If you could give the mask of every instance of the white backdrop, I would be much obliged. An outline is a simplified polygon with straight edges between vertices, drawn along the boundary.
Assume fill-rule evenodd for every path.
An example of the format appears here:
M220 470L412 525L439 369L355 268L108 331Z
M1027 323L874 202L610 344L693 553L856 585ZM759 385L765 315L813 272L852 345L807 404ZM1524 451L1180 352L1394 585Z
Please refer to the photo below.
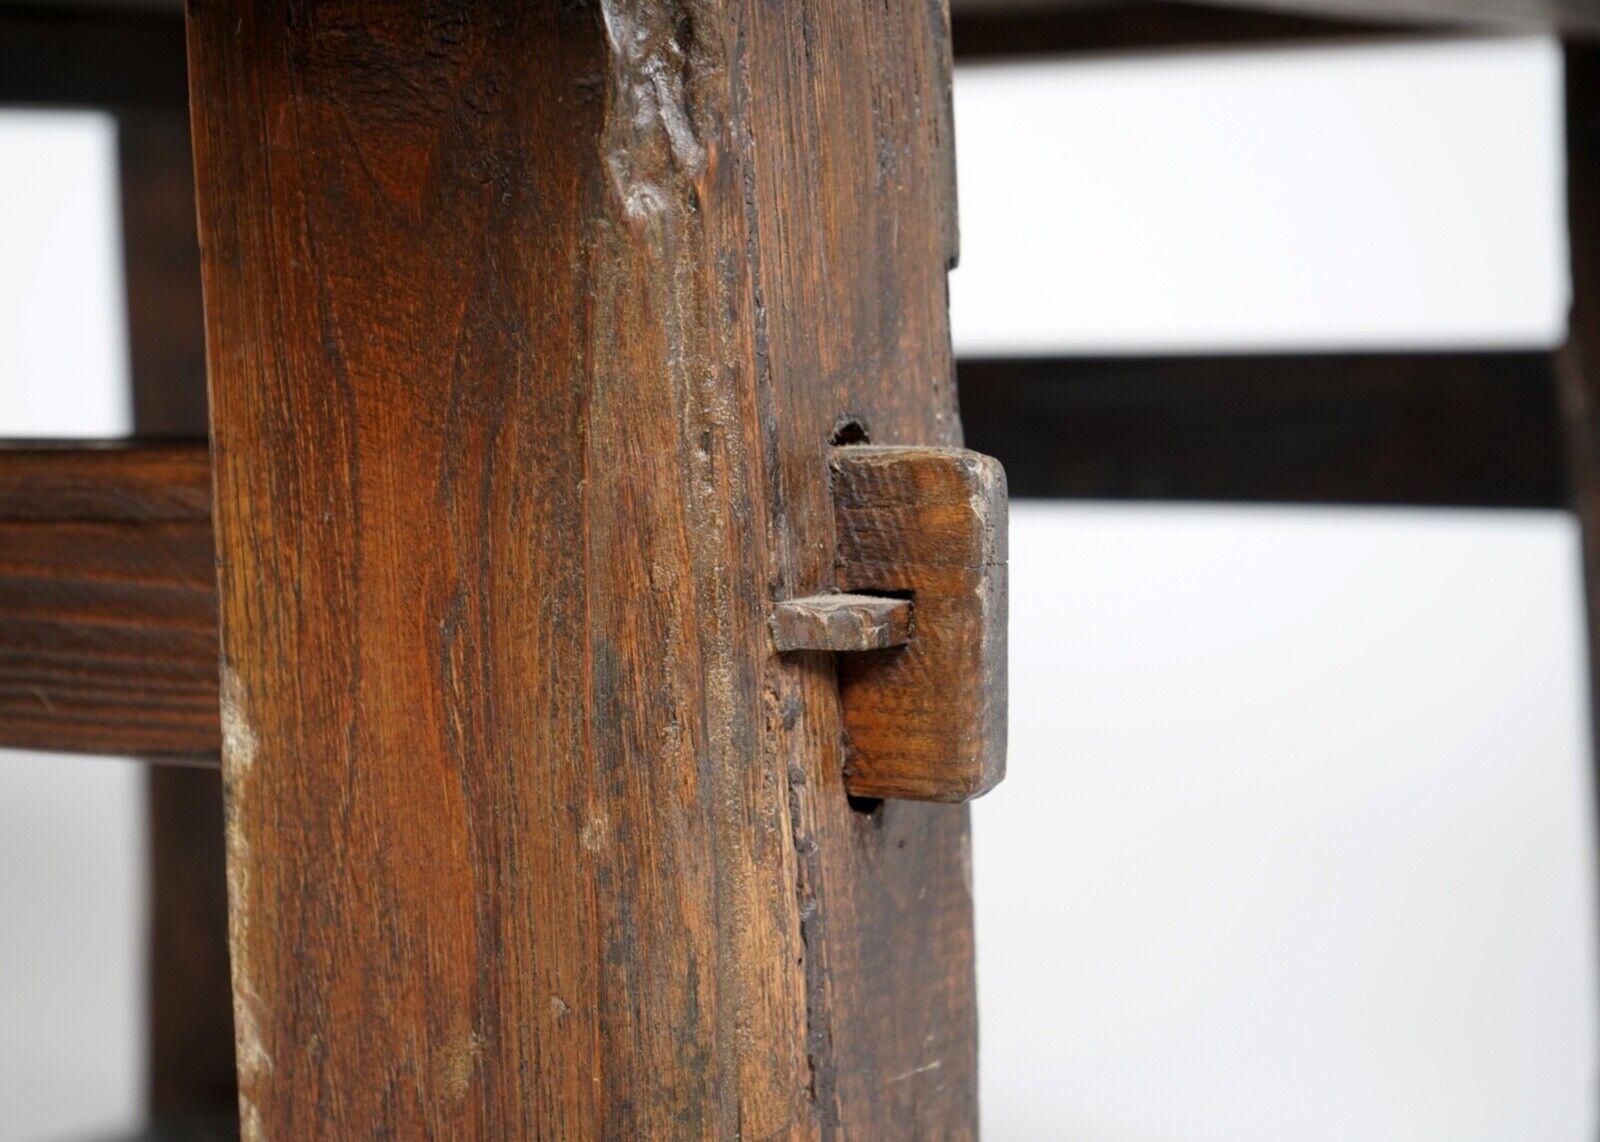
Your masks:
M1556 514L1023 505L1013 505L1010 768L1006 782L976 807L974 853L978 921L983 1115L987 1138L1095 1140L1586 1140L1594 1138L1595 1013L1589 792L1576 528Z
M1012 520L1012 743L1009 781L975 810L985 1127L991 1140L1592 1139L1595 1125L1596 1012L1587 749L1574 528L1562 515L1017 505ZM952 282L957 344L965 352L1554 343L1566 298L1557 142L1558 55L1546 41L1525 41L1074 65L1021 77L965 70L956 83L964 259ZM138 770L121 762L3 755L0 771L0 1139L54 1139L97 1134L138 1119L143 878ZM128 427L111 136L103 118L3 114L0 130L0 434L118 434Z
M1189 52L1023 66L1000 63L958 70L955 90L962 257L950 285L957 352L968 354L1238 350L1257 346L1319 348L1554 344L1563 338L1567 304L1558 48L1550 40L1515 39L1232 53Z
M144 870L142 776L138 766L125 761L0 752L0 1138L38 1140L91 1137L138 1122L142 1102ZM6 112L0 113L0 437L125 435L131 426L121 271L114 126L98 114Z

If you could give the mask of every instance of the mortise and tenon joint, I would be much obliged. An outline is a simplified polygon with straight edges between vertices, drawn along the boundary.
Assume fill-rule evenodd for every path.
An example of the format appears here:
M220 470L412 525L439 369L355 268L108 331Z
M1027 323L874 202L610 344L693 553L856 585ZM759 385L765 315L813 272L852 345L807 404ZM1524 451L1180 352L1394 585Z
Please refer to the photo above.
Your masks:
M1006 726L1006 571L1007 499L1004 473L997 460L957 448L852 445L833 448L829 463L835 515L837 592L778 602L771 621L776 649L838 652L840 697L847 742L845 784L852 796L959 802L987 793L1004 775Z

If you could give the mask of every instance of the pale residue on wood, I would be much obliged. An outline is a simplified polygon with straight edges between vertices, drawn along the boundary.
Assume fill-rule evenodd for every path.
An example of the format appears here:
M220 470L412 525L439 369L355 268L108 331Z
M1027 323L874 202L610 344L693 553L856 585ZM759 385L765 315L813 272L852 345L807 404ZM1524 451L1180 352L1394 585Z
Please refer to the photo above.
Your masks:
M257 1085L269 1080L276 1066L261 1031L260 994L251 963L249 934L254 903L251 894L251 844L245 830L243 809L260 742L250 722L244 684L233 668L224 661L220 673L220 693L224 811L229 907L229 933L234 1000L234 1019L242 1136L246 1139L265 1138L261 1116L254 1102Z
M448 1102L458 1102L465 1097L470 1085L472 1076L485 1049L486 1041L478 1031L469 1031L454 1037L436 1050L435 1060L435 1079L441 1093Z

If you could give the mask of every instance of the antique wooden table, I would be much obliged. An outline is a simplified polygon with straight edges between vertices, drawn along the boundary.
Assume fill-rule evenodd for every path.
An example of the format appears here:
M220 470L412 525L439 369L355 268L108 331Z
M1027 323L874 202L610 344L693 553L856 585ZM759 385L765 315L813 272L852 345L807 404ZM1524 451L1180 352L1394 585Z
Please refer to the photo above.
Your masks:
M946 272L956 259L949 17L937 0L434 2L193 0L185 18L165 9L0 8L0 101L107 108L118 117L138 441L115 446L15 444L0 452L0 743L201 764L153 767L152 1102L157 1114L193 1116L236 1104L247 1136L962 1137L976 1133L976 1020L966 799L999 779L1004 747L1004 482L993 462L963 450L946 315ZM1307 361L973 363L964 410L974 438L1035 495L1553 505L1572 497L1593 546L1600 522L1600 415L1591 396L1600 342L1600 160L1594 56L1568 49L1575 321L1562 354L1392 355ZM1379 24L1551 26L1579 38L1600 27L1589 5L1456 0L1304 0L1272 15L1174 5L957 6L954 50L976 56L1375 34ZM1309 416L1323 428L1309 448L1291 444Z

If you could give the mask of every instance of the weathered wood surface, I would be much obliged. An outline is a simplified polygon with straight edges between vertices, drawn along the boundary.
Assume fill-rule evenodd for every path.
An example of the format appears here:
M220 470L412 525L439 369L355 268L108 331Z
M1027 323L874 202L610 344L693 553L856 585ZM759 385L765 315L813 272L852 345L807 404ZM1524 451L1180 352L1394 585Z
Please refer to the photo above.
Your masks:
M209 476L203 447L0 447L0 745L100 753L130 752L202 759L218 742L216 599L209 504Z
M959 367L962 414L970 446L1003 461L1013 497L1537 508L1565 508L1567 489L1552 359L1546 351L1253 356L962 360Z
M975 1130L975 1040L967 820L963 808L899 803L858 815L845 800L837 688L817 656L778 656L765 625L774 601L834 590L827 448L835 424L856 419L880 442L958 444L943 287L954 244L947 36L941 7L924 3L444 5L428 13L352 0L282 11L241 1L192 8L190 39L215 445L234 975L244 1128L257 1137L348 1131L516 1136L969 1137Z
M805 650L840 652L857 652L884 649L904 644L910 634L913 607L908 600L866 595L841 593L786 600L775 605L772 625L775 648L783 652Z
M846 783L853 796L957 802L983 794L1004 776L1006 735L1007 500L1004 471L992 458L964 450L859 445L836 448L830 458L837 538L835 577L842 590L909 594L914 602L915 631L903 647L840 657L838 667L847 744Z

